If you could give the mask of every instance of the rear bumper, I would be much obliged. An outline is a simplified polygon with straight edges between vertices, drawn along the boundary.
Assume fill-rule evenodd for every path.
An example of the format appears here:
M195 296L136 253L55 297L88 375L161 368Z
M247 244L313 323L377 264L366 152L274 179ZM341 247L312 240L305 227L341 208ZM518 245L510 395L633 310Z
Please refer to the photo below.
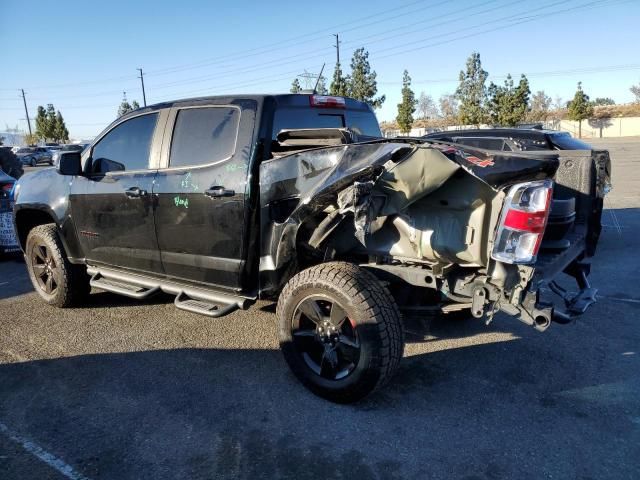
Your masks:
M526 289L521 295L521 301L517 304L501 305L500 309L507 313L516 316L523 322L533 326L537 329L543 331L553 322L567 324L586 312L588 308L596 302L597 289L591 287L588 278L591 265L587 253L587 240L585 235L574 233L571 237L571 245L562 251L540 254L533 275ZM566 274L576 280L577 290L570 291L559 285L556 281L561 274Z

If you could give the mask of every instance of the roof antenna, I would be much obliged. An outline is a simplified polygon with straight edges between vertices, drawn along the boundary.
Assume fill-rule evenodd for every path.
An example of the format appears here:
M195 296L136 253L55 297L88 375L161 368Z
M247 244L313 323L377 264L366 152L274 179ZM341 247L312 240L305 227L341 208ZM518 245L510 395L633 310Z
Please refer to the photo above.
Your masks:
M325 66L325 63L323 63L323 65L317 79L316 83L314 87L313 92L315 95L317 92L317 87L322 76L323 71Z

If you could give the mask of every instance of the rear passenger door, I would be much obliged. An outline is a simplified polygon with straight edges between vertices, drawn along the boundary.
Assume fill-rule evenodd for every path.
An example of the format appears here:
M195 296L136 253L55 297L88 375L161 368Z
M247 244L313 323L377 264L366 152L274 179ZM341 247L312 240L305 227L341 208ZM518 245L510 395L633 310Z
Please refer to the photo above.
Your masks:
M241 275L244 270L246 257L245 236L245 202L247 191L248 168L253 149L252 140L256 109L239 104L176 107L172 109L163 148L162 168L158 171L155 188L157 204L155 219L159 249L165 273L174 278L237 290L241 290Z

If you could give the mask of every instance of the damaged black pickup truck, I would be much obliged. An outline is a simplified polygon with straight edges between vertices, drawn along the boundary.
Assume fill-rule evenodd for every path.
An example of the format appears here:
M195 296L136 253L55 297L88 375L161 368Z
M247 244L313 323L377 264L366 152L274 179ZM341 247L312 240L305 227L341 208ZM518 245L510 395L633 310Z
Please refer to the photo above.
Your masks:
M599 235L603 199L610 186L610 164L607 152L585 151L498 152L425 139L383 139L373 112L367 105L351 99L303 94L199 98L160 104L135 111L115 121L83 152L62 152L58 167L23 176L16 188L15 224L33 286L47 303L64 308L82 301L93 287L142 300L160 291L175 295L175 307L216 318L249 306L257 299L277 299L280 344L286 360L297 377L315 393L336 402L357 401L389 380L403 356L402 310L467 311L488 321L501 310L542 331L554 321L566 324L596 300L587 278ZM563 273L577 280L577 293L569 293L554 280ZM560 293L560 302L549 303L540 293Z

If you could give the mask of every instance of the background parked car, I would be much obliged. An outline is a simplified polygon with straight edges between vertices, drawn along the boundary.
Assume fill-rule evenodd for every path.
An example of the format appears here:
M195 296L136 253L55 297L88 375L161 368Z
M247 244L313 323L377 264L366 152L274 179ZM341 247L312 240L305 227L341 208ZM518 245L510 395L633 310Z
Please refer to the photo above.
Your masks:
M44 147L21 147L16 153L17 156L21 161L23 165L29 165L33 167L41 163L47 163L52 165L52 154Z
M60 156L60 152L71 151L76 151L81 152L90 144L86 143L79 144L74 144L62 145L57 151L53 152L52 159L52 165L57 166Z
M2 170L0 170L0 255L4 255L10 253L15 253L20 251L14 227L12 213L13 210L14 192L16 180L7 174Z
M20 178L24 172L22 162L18 158L13 152L11 147L0 147L0 169L5 173L16 179Z
M494 128L490 129L474 129L454 131L445 131L428 134L423 137L432 140L439 140L458 143L474 147L491 150L510 151L560 150L591 150L591 146L573 137L567 132L529 128Z
M45 148L53 155L57 151L61 150L62 146L58 145L52 145L54 146L46 145L45 144Z

